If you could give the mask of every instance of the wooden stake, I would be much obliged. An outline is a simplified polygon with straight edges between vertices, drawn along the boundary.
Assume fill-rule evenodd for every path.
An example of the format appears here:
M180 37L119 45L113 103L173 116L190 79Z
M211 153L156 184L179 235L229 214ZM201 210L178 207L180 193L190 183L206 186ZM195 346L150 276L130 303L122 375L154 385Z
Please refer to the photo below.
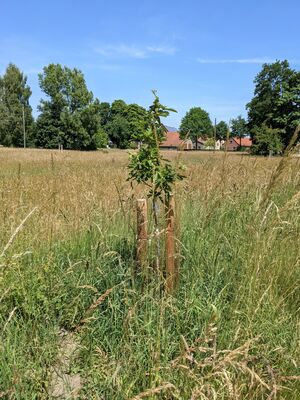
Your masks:
M137 251L136 258L137 264L145 273L147 269L148 249L148 240L147 227L148 223L147 218L147 203L146 199L138 199L137 202Z
M174 197L171 193L167 206L167 213L166 218L167 222L166 235L166 289L168 293L173 293L175 286L176 275L175 260L175 202Z

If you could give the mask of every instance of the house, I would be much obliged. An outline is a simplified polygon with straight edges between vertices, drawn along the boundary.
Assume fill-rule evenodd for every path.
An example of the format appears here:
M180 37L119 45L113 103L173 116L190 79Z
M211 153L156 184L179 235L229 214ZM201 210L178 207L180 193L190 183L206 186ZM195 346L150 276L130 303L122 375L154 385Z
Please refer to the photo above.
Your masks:
M166 134L166 138L160 145L160 149L171 150L192 150L193 148L193 144L191 140L189 139L183 139L185 140L180 139L180 137L179 132L173 131L168 131Z
M232 139L231 137L227 143L227 150L230 151L236 151L240 149L249 150L252 145L252 139L248 137L243 138L233 137ZM225 145L223 146L226 146L226 142Z
M198 149L201 150L221 150L224 144L224 141L219 139L215 141L214 140L213 138L206 138L208 139L202 138L200 137L198 140ZM195 149L195 146L194 147Z
M206 140L204 138L200 137L199 137L197 141L197 148L198 150L202 150L205 149L205 144ZM196 149L196 143L194 143L193 148Z

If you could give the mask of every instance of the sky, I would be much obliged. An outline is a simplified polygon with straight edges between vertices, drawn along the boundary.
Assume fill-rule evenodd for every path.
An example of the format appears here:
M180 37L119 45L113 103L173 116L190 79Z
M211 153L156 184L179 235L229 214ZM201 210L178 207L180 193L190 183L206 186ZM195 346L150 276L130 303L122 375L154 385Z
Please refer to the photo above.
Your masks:
M37 106L43 95L38 86L38 75L46 64L57 63L79 69L84 73L88 87L100 101L111 102L116 99L122 99L129 103L137 103L147 108L153 100L152 89L156 89L162 103L179 111L167 117L166 124L178 127L182 118L191 107L201 107L208 111L212 120L228 120L239 115L247 116L245 105L252 99L254 88L253 80L265 62L287 59L293 68L300 69L299 13L300 9L300 0L215 0L156 1L132 0L71 0L0 0L0 74L4 73L8 63L13 62L26 74L33 93L31 99L34 115L37 115Z

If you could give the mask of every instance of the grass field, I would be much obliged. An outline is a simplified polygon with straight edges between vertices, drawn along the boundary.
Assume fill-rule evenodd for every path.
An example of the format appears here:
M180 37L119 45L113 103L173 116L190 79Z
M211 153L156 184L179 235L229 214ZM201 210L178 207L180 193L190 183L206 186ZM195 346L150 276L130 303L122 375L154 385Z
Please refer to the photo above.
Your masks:
M135 269L134 257L135 241L135 199L144 195L143 188L132 187L126 180L128 156L126 151L80 152L10 149L0 148L0 155L0 383L0 399L51 399L59 396L54 380L55 370L62 373L66 379L78 380L72 396L65 387L60 398L101 399L123 400L128 399L299 399L300 331L300 158L289 158L278 168L281 158L258 158L236 154L165 152L173 163L184 163L186 179L177 185L175 193L178 228L177 257L180 261L179 284L173 296L168 296L161 291L162 278L153 271L147 286Z

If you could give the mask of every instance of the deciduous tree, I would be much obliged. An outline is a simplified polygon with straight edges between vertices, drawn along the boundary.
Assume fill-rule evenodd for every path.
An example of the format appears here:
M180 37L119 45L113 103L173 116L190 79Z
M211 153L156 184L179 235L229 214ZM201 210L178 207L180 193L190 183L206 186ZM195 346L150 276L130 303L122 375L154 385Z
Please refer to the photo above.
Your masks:
M26 134L26 145L32 145L32 134L33 124L32 109L29 103L29 99L31 95L31 90L27 83L27 77L21 72L17 66L13 64L9 64L4 74L0 79L0 143L6 146L22 147L24 144L24 127Z
M133 142L140 136L144 133L147 128L148 124L148 115L146 110L142 107L136 104L131 104L127 105L123 100L117 100L112 103L110 110L110 114L105 129L106 129L110 139L118 148L126 148L130 147Z
M101 128L100 121L100 102L93 99L93 94L87 88L84 77L80 70L63 67L59 64L51 64L43 68L43 73L39 75L39 82L41 88L47 96L47 100L41 100L39 107L40 114L37 120L35 134L35 138L37 146L49 148L56 148L59 144L68 149L87 150L96 149L96 145L98 134Z
M280 130L268 127L265 123L261 125L263 126L254 128L253 132L255 136L255 143L252 147L252 152L255 154L267 155L272 154L277 154L281 152L283 148L283 146L280 135Z
M255 85L254 97L246 106L248 110L249 127L252 131L252 135L255 143L256 137L256 127L260 127L265 123L269 128L280 129L281 140L285 146L289 143L296 126L300 123L300 73L290 68L288 61L276 61L275 63L269 64L264 64L261 71L256 77L254 81Z
M180 135L182 139L188 135L195 144L198 149L198 140L200 136L207 137L213 137L213 127L209 115L206 111L199 107L194 107L189 110L184 117L181 122L180 129Z

